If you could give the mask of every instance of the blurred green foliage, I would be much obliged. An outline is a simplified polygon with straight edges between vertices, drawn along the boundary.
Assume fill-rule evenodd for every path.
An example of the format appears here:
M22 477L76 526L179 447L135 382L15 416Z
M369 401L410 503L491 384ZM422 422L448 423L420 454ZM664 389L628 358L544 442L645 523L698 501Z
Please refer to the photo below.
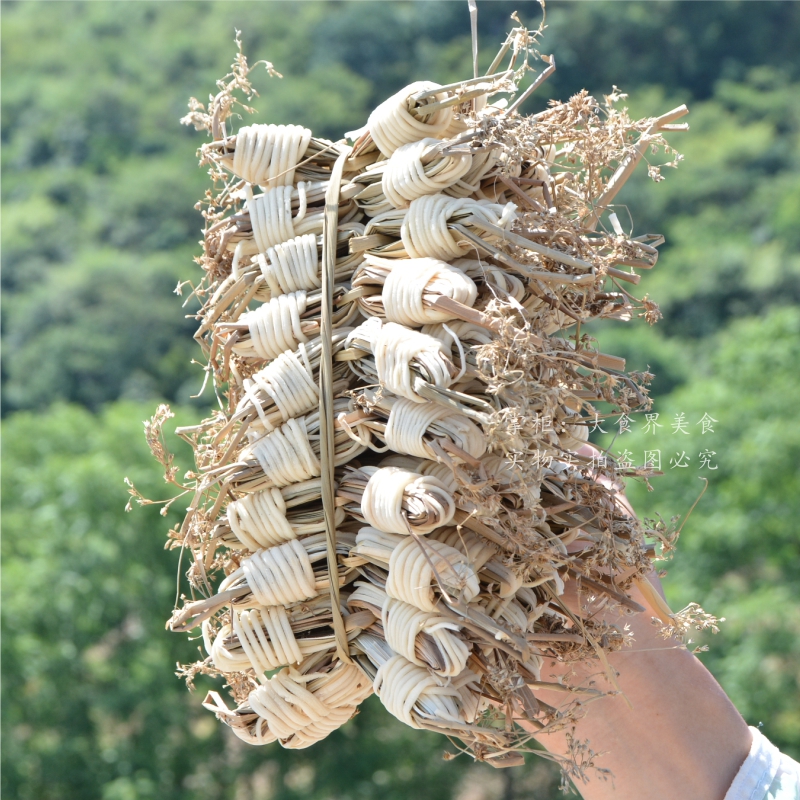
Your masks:
M119 402L96 415L76 406L55 405L47 414L17 413L3 424L4 453L3 620L3 796L20 800L64 800L71 798L114 800L163 800L167 798L265 798L336 797L371 798L378 792L388 800L446 797L465 778L476 779L463 760L448 763L441 758L447 740L433 734L409 729L389 715L373 697L350 724L311 749L300 751L249 747L230 734L200 704L206 690L220 687L200 678L192 695L172 673L175 664L198 660L198 644L164 630L164 620L175 599L180 552L163 552L163 532L180 518L175 511L162 519L153 506L124 514L124 474L148 497L164 497L167 488L157 474L141 433L141 420L153 413L149 405ZM192 451L173 435L167 439L180 465L189 466ZM529 783L550 786L555 777L540 764L525 777ZM477 781L497 780L491 767L482 766ZM174 422L187 425L200 416L183 413Z
M171 522L151 507L124 514L126 474L150 497L165 490L141 436L141 422L162 398L184 406L183 420L198 417L210 399L190 400L202 384L190 322L173 287L191 275L202 221L193 206L205 187L205 175L194 167L199 135L177 123L191 94L204 100L232 59L234 27L242 30L247 56L272 60L284 80L256 73L258 120L302 123L331 138L363 124L371 106L406 83L423 77L445 83L471 74L467 4L448 2L10 2L3 2L2 54L3 436L3 793L24 800L191 800L203 798L459 798L463 800L556 796L554 773L536 759L519 773L440 759L446 741L402 727L372 699L351 724L308 751L245 747L199 707L205 683L192 695L170 673L174 662L192 660L197 644L167 633L162 625L174 598L178 554L162 552L163 533ZM555 54L559 70L528 103L531 113L584 87L599 95L619 85L635 114L658 113L686 101L691 132L670 135L686 162L655 186L642 169L622 192L616 211L627 228L629 207L637 233L663 232L662 260L636 289L659 302L665 317L658 325L609 323L590 328L604 351L626 356L630 368L655 371L653 394L662 429L645 435L642 415L612 446L630 448L639 464L645 447L662 449L664 477L653 479L654 492L632 480L629 492L640 514L684 515L709 476L710 487L686 524L665 585L674 609L694 600L727 619L704 659L752 725L763 720L768 736L796 757L800 754L800 617L797 526L800 435L791 410L800 399L800 62L796 47L800 3L550 2L541 52ZM480 3L481 63L487 67L515 9L533 27L541 17L536 3ZM713 433L701 434L693 423L706 412L717 420ZM670 422L684 412L691 434L672 433ZM717 471L699 467L702 449L714 450ZM688 468L670 467L675 448L691 456Z
M257 73L260 119L307 124L322 135L335 137L362 124L375 103L408 81L431 76L444 83L470 73L468 17L459 3L73 3L6 3L3 30L4 89L2 98L3 290L4 382L3 411L44 407L58 399L95 407L118 397L159 396L186 402L199 387L200 368L190 366L194 347L177 298L164 289L187 273L189 253L200 233L200 216L193 206L203 191L205 175L190 166L198 135L177 123L191 94L203 99L231 61L233 28L241 28L250 58L267 57L288 77L281 81ZM800 297L796 214L799 209L797 63L791 34L800 21L797 4L728 2L713 7L669 2L656 4L557 3L549 11L541 51L556 53L559 70L530 103L530 111L585 87L602 94L615 84L632 91L632 110L651 114L679 102L691 102L692 132L673 136L691 164L657 187L641 172L618 200L635 208L636 230L658 230L668 235L662 265L643 285L664 307L666 334L701 338L732 318ZM481 6L482 60L487 66L516 6L502 1ZM527 2L520 17L534 27L541 17L537 3Z

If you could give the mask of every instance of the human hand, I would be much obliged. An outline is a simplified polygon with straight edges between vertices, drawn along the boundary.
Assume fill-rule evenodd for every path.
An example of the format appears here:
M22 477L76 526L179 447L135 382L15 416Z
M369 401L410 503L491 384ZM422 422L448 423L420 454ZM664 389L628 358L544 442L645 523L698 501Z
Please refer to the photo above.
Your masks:
M606 594L597 593L578 579L567 582L561 602L579 620L591 619L613 625L632 639L630 645L608 654L594 666L584 660L572 666L563 660L547 659L541 669L543 681L563 682L575 687L608 689L606 696L593 696L589 705L577 694L535 689L537 698L556 708L563 707L566 700L586 707L572 729L555 730L537 737L552 754L568 759L575 755L575 743L586 743L579 757L611 773L609 781L600 773L586 775L587 781L576 780L576 786L585 800L686 800L722 800L750 748L752 737L747 725L714 678L677 638L660 636L662 624L671 621L660 583L654 572L630 587L629 599L643 610L637 612ZM615 500L631 515L635 514L624 493L618 491ZM600 451L587 443L578 453L590 456ZM597 475L597 480L611 487L609 479Z

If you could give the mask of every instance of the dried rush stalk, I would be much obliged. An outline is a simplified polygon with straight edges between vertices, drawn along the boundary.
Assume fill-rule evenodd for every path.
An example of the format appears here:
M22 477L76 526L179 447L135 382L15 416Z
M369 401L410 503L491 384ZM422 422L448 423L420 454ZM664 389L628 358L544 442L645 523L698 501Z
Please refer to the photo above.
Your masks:
M211 135L199 154L214 183L200 203L205 222L200 280L190 290L200 304L197 337L220 408L198 425L177 431L194 449L196 467L181 485L160 433L170 411L162 407L147 427L148 441L171 481L191 498L184 520L168 538L188 558L188 592L167 623L175 631L201 629L207 657L181 670L189 682L198 672L221 676L232 693L233 710L213 691L204 704L247 743L307 747L346 722L372 691L405 724L446 734L463 751L497 766L512 766L533 749L531 733L573 726L578 704L604 692L584 685L551 685L541 675L545 659L606 665L605 654L626 644L626 632L572 612L561 600L566 581L576 581L598 599L631 614L645 611L627 593L650 569L658 544L673 545L666 526L636 519L617 498L620 477L658 474L648 465L629 469L586 455L587 425L602 403L618 413L649 409L648 374L626 373L624 359L598 352L580 325L598 318L658 320L658 305L630 294L642 270L656 266L660 236L627 236L607 208L644 153L664 150L676 165L680 158L662 137L686 111L685 107L654 119L630 120L617 89L601 104L584 92L530 117L520 114L519 82L538 60L547 65L531 85L539 86L556 64L536 51L537 34L518 26L508 37L488 75L445 86L422 80L397 92L374 110L363 129L338 142L322 140L300 126L255 125L229 129L238 91L251 99L250 66L241 52L207 108L194 99L186 122ZM594 764L592 751L576 741L573 756L560 762L566 774L581 778ZM556 709L536 698L537 687L562 690L566 704ZM661 609L673 631L685 623Z

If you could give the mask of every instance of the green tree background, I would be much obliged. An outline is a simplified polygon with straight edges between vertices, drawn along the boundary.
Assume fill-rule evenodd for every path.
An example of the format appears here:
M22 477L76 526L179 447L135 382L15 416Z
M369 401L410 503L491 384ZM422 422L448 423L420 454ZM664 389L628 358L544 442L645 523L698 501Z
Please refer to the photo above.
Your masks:
M471 74L468 14L462 2L12 2L2 2L3 488L3 794L22 800L238 800L352 798L486 800L557 796L557 775L535 757L524 770L496 772L480 764L440 759L446 741L403 727L372 698L352 722L309 751L249 748L228 734L199 704L205 683L192 695L172 673L175 662L191 660L198 645L163 630L175 593L177 554L162 551L166 521L152 507L124 514L126 474L150 497L165 489L144 445L140 423L161 399L174 403L182 420L199 418L210 398L191 399L201 385L189 322L172 288L193 273L201 220L192 206L204 188L204 174L195 168L196 133L177 124L190 95L204 97L230 63L234 28L240 28L249 57L270 59L286 79L258 78L260 121L303 123L330 138L363 124L371 107L404 84L424 77L445 83ZM531 113L584 87L600 95L619 85L634 113L647 114L687 102L691 132L672 137L687 159L658 186L639 173L620 198L623 224L629 206L637 233L659 231L668 237L658 266L638 287L660 303L665 318L656 325L608 323L592 329L603 348L654 374L656 429L634 414L630 432L614 435L619 421L606 418L596 440L642 464L645 449L660 449L664 476L653 480L653 491L632 481L628 492L641 515L685 515L708 477L710 486L685 526L664 584L674 609L694 600L727 620L703 658L748 720L794 757L800 757L800 478L800 430L793 415L800 402L800 62L796 46L800 3L551 2L542 51L555 53L559 70L529 103ZM481 61L487 66L515 11L534 26L540 17L536 3L480 3ZM717 420L706 434L696 423L705 413ZM178 449L181 465L189 467L189 452ZM682 414L688 434L674 424ZM715 454L703 467L701 451Z

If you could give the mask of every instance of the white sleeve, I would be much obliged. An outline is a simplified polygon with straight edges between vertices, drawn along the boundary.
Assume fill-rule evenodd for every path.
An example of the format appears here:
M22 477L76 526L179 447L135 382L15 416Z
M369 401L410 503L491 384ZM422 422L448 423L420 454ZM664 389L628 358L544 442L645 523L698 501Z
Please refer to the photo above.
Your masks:
M800 800L800 765L781 752L762 734L756 728L750 727L753 738L749 754L742 765L726 795L724 800Z

